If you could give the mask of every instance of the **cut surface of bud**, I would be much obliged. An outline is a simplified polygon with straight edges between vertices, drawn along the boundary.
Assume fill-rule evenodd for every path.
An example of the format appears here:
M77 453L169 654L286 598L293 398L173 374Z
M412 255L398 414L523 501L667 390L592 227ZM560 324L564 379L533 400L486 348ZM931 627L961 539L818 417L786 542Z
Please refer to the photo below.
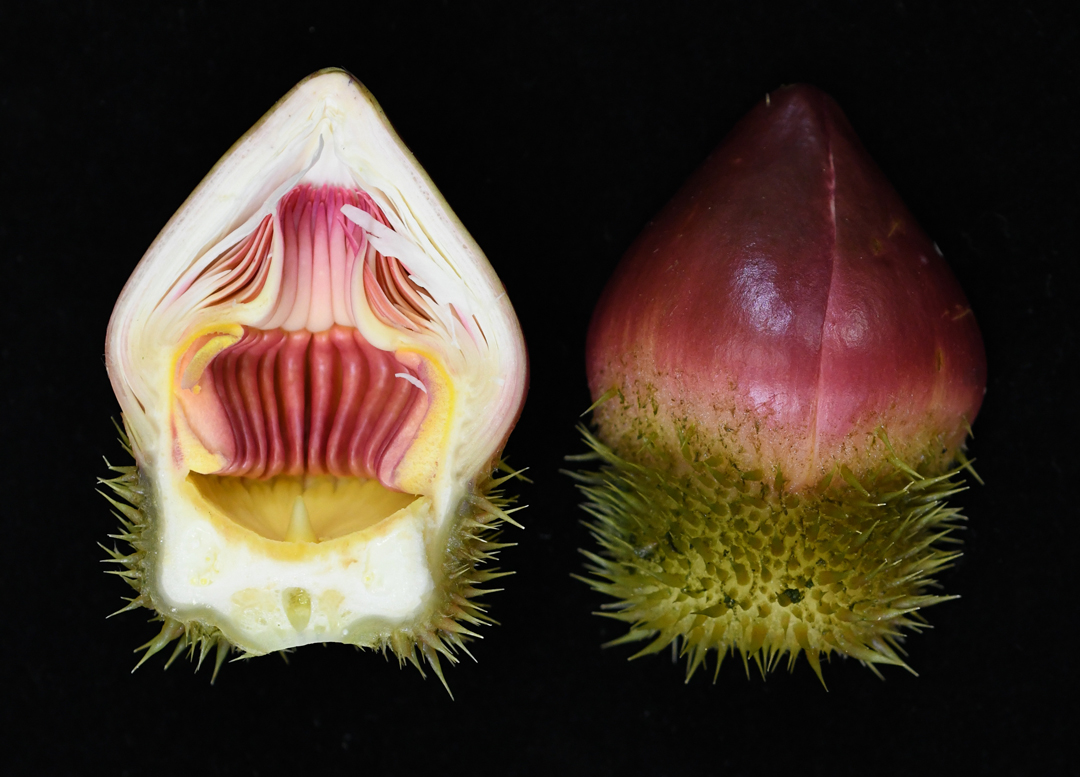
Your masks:
M693 673L711 649L741 652L765 669L804 652L820 676L819 656L835 651L874 663L904 664L898 653L903 631L922 625L917 609L949 597L930 596L931 575L955 559L950 533L962 517L944 501L961 488L957 463L966 464L962 448L984 394L986 368L981 336L967 301L944 261L864 150L836 103L814 88L794 85L774 92L740 123L633 244L601 297L590 325L586 357L597 434L584 433L601 471L579 473L603 555L590 554L595 588L616 598L617 617L632 625L623 641L650 640L644 654L679 641Z
M525 398L526 358L519 326L501 284L484 256L393 130L370 94L346 72L328 69L300 83L232 148L170 221L139 264L116 304L107 335L106 360L136 467L113 467L118 476L105 482L131 506L116 502L132 553L109 552L138 593L129 606L152 608L165 625L142 659L177 639L176 651L218 648L219 663L232 647L256 655L315 642L340 642L395 651L401 661L424 657L442 678L438 655L451 657L473 633L465 626L489 621L475 598L498 572L478 569L502 546L488 541L508 515L494 471Z

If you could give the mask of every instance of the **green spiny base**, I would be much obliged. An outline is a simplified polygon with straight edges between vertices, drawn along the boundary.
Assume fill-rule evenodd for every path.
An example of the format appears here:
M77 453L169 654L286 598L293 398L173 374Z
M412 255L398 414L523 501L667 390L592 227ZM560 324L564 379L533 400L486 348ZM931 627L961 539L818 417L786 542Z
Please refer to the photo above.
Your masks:
M105 493L101 492L114 508L114 515L120 522L119 533L108 535L112 539L127 543L130 549L129 554L98 544L109 556L104 563L119 563L124 569L107 571L124 579L136 592L136 596L124 598L129 603L111 615L146 607L156 612L151 621L161 621L163 625L157 636L135 650L144 652L132 671L136 670L150 657L175 640L177 644L165 667L170 666L186 649L190 659L198 652L197 668L201 666L206 657L212 650L215 654L215 663L211 679L213 683L222 664L230 651L230 644L218 628L195 622L186 624L156 611L145 585L146 571L146 517L142 509L149 498L136 466L116 466L106 463L115 476L107 479L99 478L99 483L108 487L122 502ZM121 429L121 443L128 454L133 454L127 437Z
M928 626L917 610L955 597L926 594L937 586L931 578L960 555L952 533L964 517L944 500L965 488L957 475L965 465L931 478L897 461L860 481L844 466L809 494L786 495L780 474L768 482L761 471L741 472L719 457L702 458L696 453L692 430L682 442L680 461L670 457L666 466L644 466L624 460L583 427L579 428L592 452L571 460L599 462L600 470L571 473L587 500L582 507L595 519L588 526L602 549L602 555L584 551L592 577L580 579L615 600L601 614L630 624L629 632L608 645L651 640L631 658L657 652L673 643L687 659L687 682L712 650L718 651L714 679L726 654L738 651L747 670L751 659L765 675L787 654L789 671L802 652L824 685L819 658L835 652L857 658L878 675L877 663L908 667L899 656L905 628L916 632Z
M496 479L493 472L476 484L474 493L466 498L458 510L458 520L449 538L443 571L444 585L428 618L385 635L378 644L366 646L396 655L400 667L409 661L425 676L421 655L449 692L439 655L456 665L459 651L471 656L465 642L481 636L466 627L494 624L477 597L500 590L482 587L490 581L513 573L479 568L495 560L500 550L513 544L497 542L502 524L521 525L509 515L522 508L509 509L517 497L507 497L500 488L508 479L524 479L520 471L509 471L500 460L495 469L510 473ZM99 491L114 508L114 515L120 522L120 532L108 536L131 547L128 553L100 545L109 555L103 562L120 564L125 568L108 572L122 577L136 592L116 614L147 607L155 613L151 620L164 623L157 636L137 649L144 652L132 671L172 642L177 643L165 669L186 650L190 659L197 657L196 671L210 652L216 653L211 684L231 650L239 651L236 661L256 656L232 644L218 628L198 621L183 622L160 612L153 603L147 581L148 490L136 465L116 466L106 463L115 476L98 480L120 499ZM127 453L134 456L127 434L118 427L121 443Z

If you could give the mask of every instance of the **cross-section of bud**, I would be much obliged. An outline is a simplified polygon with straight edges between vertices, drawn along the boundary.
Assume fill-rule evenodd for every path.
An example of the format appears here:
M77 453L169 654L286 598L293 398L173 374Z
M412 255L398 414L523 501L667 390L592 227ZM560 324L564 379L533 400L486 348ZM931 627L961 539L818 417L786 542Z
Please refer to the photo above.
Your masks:
M133 554L112 553L138 593L130 607L151 607L165 623L147 656L177 638L177 650L237 647L250 655L328 640L394 650L403 661L422 653L441 676L438 654L451 655L471 633L463 623L485 623L478 585L495 574L477 569L499 546L483 540L508 516L492 473L524 400L526 373L523 341L511 306L487 261L359 83L341 71L325 71L301 83L255 126L213 170L148 250L116 304L107 339L107 363L137 468L117 468L120 477L106 482L134 507L118 504Z

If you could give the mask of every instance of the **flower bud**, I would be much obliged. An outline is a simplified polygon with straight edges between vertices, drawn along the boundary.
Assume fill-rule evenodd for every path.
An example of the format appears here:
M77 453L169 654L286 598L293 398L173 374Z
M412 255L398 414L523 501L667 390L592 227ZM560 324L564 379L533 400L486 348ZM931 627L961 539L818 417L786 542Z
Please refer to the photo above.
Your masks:
M343 71L328 69L302 82L234 146L193 193L143 257L116 304L107 335L106 361L137 467L113 467L119 477L105 482L132 506L116 503L132 553L110 552L137 593L126 609L148 607L165 623L142 660L177 639L176 652L217 649L218 665L232 647L253 656L321 641L388 649L419 666L418 650L442 679L439 654L450 658L487 618L475 598L497 573L479 569L501 546L487 541L508 515L493 472L525 398L526 362L521 330L501 284L484 256L360 83Z
M643 654L679 640L692 674L710 650L739 652L766 667L804 652L820 676L819 655L837 651L873 664L903 664L896 651L904 629L919 626L918 609L948 597L926 595L931 575L955 558L948 535L960 517L943 499L959 489L956 464L984 393L986 357L971 308L945 263L865 151L834 101L809 86L792 86L774 92L743 120L632 245L601 297L590 326L586 359L597 436L585 433L603 470L581 475L604 556L593 556L594 587L619 599L617 617L632 625L624 641L651 639Z

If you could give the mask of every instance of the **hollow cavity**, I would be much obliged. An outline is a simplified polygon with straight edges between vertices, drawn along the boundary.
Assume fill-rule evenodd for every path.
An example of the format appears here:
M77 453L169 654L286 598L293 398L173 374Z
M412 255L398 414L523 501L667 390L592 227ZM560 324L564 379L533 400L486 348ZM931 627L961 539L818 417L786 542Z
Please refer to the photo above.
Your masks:
M286 542L323 542L372 527L412 504L418 496L388 489L374 479L338 478L332 476L304 477L281 476L268 480L190 473L188 479L207 503L221 516L268 539Z

